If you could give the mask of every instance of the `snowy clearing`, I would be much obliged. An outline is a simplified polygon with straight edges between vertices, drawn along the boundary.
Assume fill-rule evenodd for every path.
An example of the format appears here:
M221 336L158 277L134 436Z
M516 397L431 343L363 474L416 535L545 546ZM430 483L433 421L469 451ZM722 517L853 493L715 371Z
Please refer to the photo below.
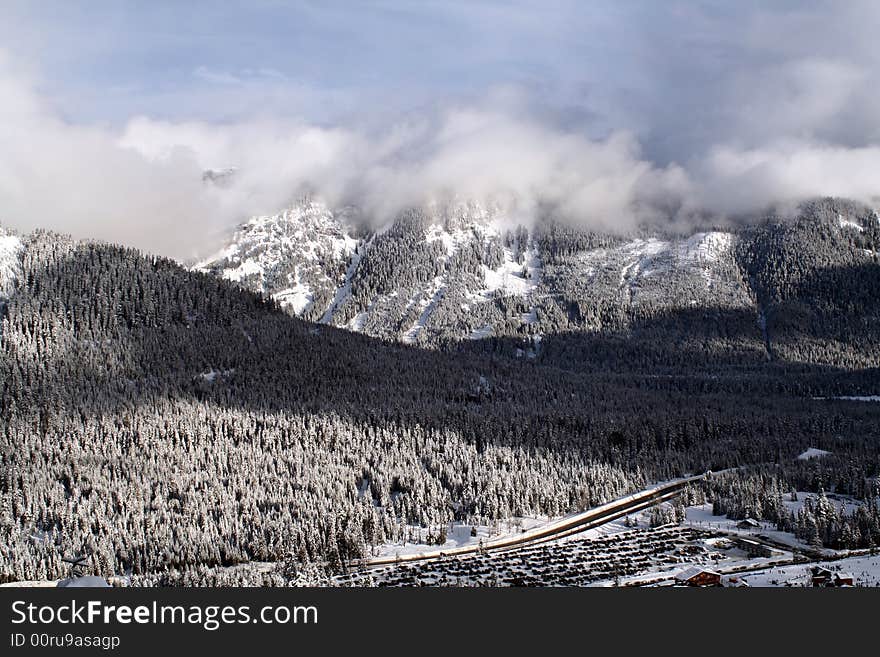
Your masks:
M817 566L826 568L833 572L852 574L854 586L876 587L880 585L880 556L867 555L863 556L848 557L840 560L804 564L774 566L739 575L740 579L750 586L757 587L798 586L812 586L811 567Z
M425 327L431 315L445 292L445 277L439 276L434 278L430 287L426 290L421 299L418 306L420 314L407 331L402 334L402 341L407 344L411 344L415 342L421 332Z
M451 523L445 527L447 540L441 545L430 545L424 541L428 535L438 535L441 527L424 528L413 526L407 528L412 540L402 543L386 543L372 548L371 557L387 557L417 555L436 549L451 549L460 547L477 546L480 542L516 535L524 531L541 526L553 520L553 518L536 516L537 517L518 517L496 522L492 525L476 525L457 523ZM476 536L470 535L475 528Z
M220 371L213 369L198 375L201 379L205 381L210 383L214 383L218 377L226 377L231 375L235 372L235 368Z
M347 267L342 285L337 290L332 301L322 317L319 323L328 324L332 321L333 316L336 311L351 295L351 290L352 280L363 256L363 249L357 249L352 253L350 261Z
M295 267L295 273L296 285L282 290L274 294L273 298L277 301L284 307L292 309L295 314L299 315L309 307L314 301L314 296L312 291L309 286L303 283L300 274L299 267Z
M880 395L868 395L866 396L842 396L820 397L813 397L814 400L839 400L861 402L880 402Z
M495 269L491 269L483 264L482 269L485 287L478 292L479 296L488 299L493 297L497 292L507 296L516 296L525 297L532 293L541 283L542 275L542 265L536 249L531 247L525 252L522 264L516 262L512 249L504 248L504 262Z
M706 233L696 233L685 241L680 248L679 255L682 260L691 263L716 262L732 249L733 235L729 233L714 231Z
M468 339L474 340L483 339L492 336L494 332L494 330L491 324L487 324L483 326L475 329L474 329L468 337Z
M864 228L859 224L853 221L844 218L842 214L838 214L838 219L840 227L847 228L856 230L859 232L864 232Z
M23 249L21 241L18 237L11 235L4 235L0 232L0 300L10 295L13 287L18 277L20 269L19 257Z
M797 456L797 460L807 460L815 458L820 458L831 454L831 452L811 447L806 450Z

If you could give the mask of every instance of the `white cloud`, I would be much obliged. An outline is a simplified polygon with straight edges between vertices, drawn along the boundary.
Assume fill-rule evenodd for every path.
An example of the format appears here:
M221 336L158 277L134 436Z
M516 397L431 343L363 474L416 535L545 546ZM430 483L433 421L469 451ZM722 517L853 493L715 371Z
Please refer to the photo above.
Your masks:
M225 71L214 70L206 66L202 65L197 67L193 72L194 77L211 83L218 84L238 85L242 83L242 79L238 76Z
M603 140L591 140L575 133L553 129L505 107L450 108L433 117L404 122L372 135L343 128L324 128L302 123L266 121L218 128L202 124L157 122L142 118L130 123L120 143L160 163L183 149L204 168L236 166L236 179L226 200L243 213L274 210L302 189L312 189L332 203L354 203L376 218L385 219L404 207L451 195L481 199L508 199L526 214L540 204L555 207L563 216L613 229L627 227L651 214L657 199L682 195L688 186L684 172L676 166L658 168L641 158L636 139L621 131Z
M622 131L598 141L544 125L516 106L506 94L495 95L481 107L455 107L372 131L317 126L301 121L268 119L221 125L199 122L165 122L139 116L120 129L70 124L55 113L26 80L14 76L8 67L0 67L0 89L6 102L0 108L0 221L22 229L42 227L136 246L185 259L207 249L223 230L253 214L277 211L306 188L336 203L358 203L368 213L384 219L406 206L452 193L464 196L514 198L524 213L540 202L556 205L564 215L612 227L626 225L649 212L653 197L680 193L685 176L676 166L659 169L641 159L636 139ZM206 168L237 167L232 185L220 188L201 181Z
M276 70L267 64L286 61L282 55L237 64L233 57L206 58L204 66L190 62L182 70L194 89L153 84L139 100L152 99L146 114L107 126L71 122L55 109L58 97L39 92L20 66L0 59L0 221L24 229L40 226L129 244L179 257L192 257L236 223L253 214L275 212L306 188L336 203L357 203L381 219L406 206L447 194L513 199L524 216L540 204L593 227L620 228L673 212L681 220L698 211L745 215L771 204L822 195L842 195L870 202L878 196L876 174L880 165L880 56L875 44L876 4L859 0L773 6L745 0L734 7L706 0L658 9L656 3L610 4L594 15L574 2L553 29L531 30L538 17L524 5L510 24L496 25L508 13L491 12L488 32L463 5L449 10L449 25L470 25L461 62L447 43L442 59L386 39L376 24L368 41L377 49L354 86L318 84L307 76L355 71L339 40L312 39L301 53L302 66ZM503 83L481 97L461 79L474 62L493 62L498 71L527 71L521 79L498 76ZM204 169L236 166L234 183L223 188L201 183ZM165 120L156 115L246 117L231 121ZM333 12L324 25L333 32L344 20ZM492 76L489 63L474 74L483 81ZM406 35L420 17L407 12ZM338 66L322 67L324 53ZM417 65L401 58L407 47ZM416 78L425 69L426 85ZM362 26L347 26L358 36Z
M832 193L867 200L875 196L880 147L849 148L808 139L779 139L759 148L721 142L683 165L656 166L644 157L637 139L631 133L616 130L603 139L589 139L578 131L555 128L534 116L509 90L491 95L484 104L444 108L374 131L318 126L303 121L266 119L232 124L159 121L144 117L134 118L122 129L69 124L56 115L24 80L0 68L0 91L6 101L0 109L0 218L19 228L48 227L82 236L121 242L184 259L209 249L222 232L252 214L277 211L303 190L315 191L333 203L357 203L377 218L386 218L403 207L446 195L510 200L526 216L539 205L553 207L559 215L596 227L620 230L676 210L680 219L699 209L728 213L748 212L774 202ZM231 166L237 169L232 185L222 188L201 182L203 170ZM814 104L815 114L834 115L837 105ZM810 65L797 74L809 76L816 66ZM830 74L820 63L819 77Z
M26 81L9 72L0 60L0 170L0 222L23 229L44 227L72 233L82 237L93 237L132 244L151 250L183 256L214 221L215 214L223 205L216 192L201 184L197 162L190 151L179 150L161 161L150 161L138 152L120 146L113 131L93 126L71 125L60 118L43 102Z
M880 196L877 174L880 169L880 146L850 148L807 141L784 140L772 143L763 148L741 149L725 146L715 147L702 163L698 174L701 179L698 186L701 205L729 213L745 213L776 203L793 203L813 196L842 196L875 204Z

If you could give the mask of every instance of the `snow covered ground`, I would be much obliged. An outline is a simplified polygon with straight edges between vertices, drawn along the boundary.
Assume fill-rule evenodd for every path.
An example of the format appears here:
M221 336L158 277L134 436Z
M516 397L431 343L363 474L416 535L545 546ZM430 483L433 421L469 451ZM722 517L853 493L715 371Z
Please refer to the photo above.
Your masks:
M234 374L235 370L234 368L221 371L216 370L212 368L211 370L202 373L198 375L201 379L209 383L214 383L218 377L226 377Z
M863 232L864 228L859 224L851 220L846 219L842 214L838 214L838 219L840 227L847 228L856 230L859 232Z
M426 231L426 236L425 240L428 244L438 241L442 243L445 249L447 259L456 253L459 247L473 237L472 231L460 229L451 231L439 224L432 224Z
M576 271L572 273L585 283L610 290L612 285L624 304L680 304L688 300L695 302L716 302L722 298L726 303L747 304L748 300L742 286L735 278L732 253L735 237L730 233L715 231L696 233L686 238L666 239L651 238L631 240L624 243L583 252L576 259Z
M693 235L682 244L679 251L679 256L683 261L693 263L704 263L717 261L729 252L733 244L733 235L729 233L715 231L706 233L701 232Z
M313 290L303 281L300 274L299 267L295 267L295 285L276 292L273 296L283 307L290 308L295 314L300 315L314 302Z
M429 534L437 536L440 527L424 528L413 526L409 527L410 532L417 542L390 542L374 547L370 553L371 557L385 557L417 555L444 549L448 550L459 547L475 546L492 540L517 537L521 534L564 519L574 514L567 516L528 516L516 517L496 522L491 525L476 525L457 523L446 524L447 540L443 545L430 545L423 541ZM631 530L623 517L603 524L597 527L581 531L559 539L555 543L563 543L569 540L601 537ZM647 520L643 518L642 526L647 526ZM476 534L472 536L472 530L476 530Z
M542 265L536 249L530 247L526 252L522 263L517 262L511 249L504 248L504 261L498 268L491 269L483 264L482 269L485 287L476 293L486 299L491 299L498 293L508 296L517 296L526 297L530 294L540 285L542 277Z
M487 324L478 328L474 329L468 337L473 340L483 339L489 337L493 334L494 330L491 324Z
M430 545L424 541L429 534L438 535L440 527L427 528L413 527L407 528L417 542L390 542L374 547L370 556L377 557L387 557L415 555L442 549L479 545L480 541L487 541L515 535L542 525L556 519L545 516L518 517L499 522L489 526L452 523L446 526L447 540L443 545ZM470 535L475 527L476 536Z
M686 518L685 523L695 527L715 529L721 530L731 534L748 535L763 535L790 546L809 549L812 547L798 540L790 533L778 531L774 523L766 521L758 521L758 526L753 528L741 529L737 526L740 520L731 520L724 516L718 516L712 515L712 504L699 505L686 508ZM816 493L797 491L793 500L789 495L782 496L782 502L786 509L795 514L801 510L808 498L815 503L819 497ZM826 494L828 501L837 508L842 509L848 514L852 514L860 503L851 498L834 494ZM829 549L829 555L835 552Z
M355 249L352 253L349 263L347 267L342 285L336 291L333 299L330 305L321 318L320 322L324 324L329 324L332 320L334 314L338 308L342 306L351 294L352 279L363 257L363 251L360 249ZM360 323L359 327L352 329L359 331L362 327L366 317Z
M0 301L9 296L18 277L20 268L19 259L23 246L20 239L13 235L4 235L0 228Z
M316 289L336 288L338 281L332 279L327 262L344 262L349 259L355 269L360 259L355 252L359 241L351 236L343 219L344 211L335 213L320 201L306 197L279 214L253 217L238 229L227 246L210 257L196 264L193 269L201 271L214 271L226 279L272 295L283 306L300 316L315 303ZM337 296L345 296L354 269L350 268ZM326 312L331 313L342 301L337 297Z
M880 587L880 555L858 555L824 561L792 563L786 557L775 557L743 558L736 560L716 562L713 566L703 566L722 575L722 585L727 586L772 587L812 587L811 569L816 566L825 568L834 573L845 573L853 576L853 585L857 587ZM669 586L675 583L674 576L686 568L682 565L671 568L643 573L621 579L620 584L632 586ZM611 579L595 582L594 586L611 586L615 583Z
M831 452L824 450L816 448L811 447L806 450L797 456L797 460L808 460L816 458L820 458L831 454Z
M42 588L57 587L58 581L60 580L31 580L29 581L21 581L4 583L0 584L0 587L10 587L33 588Z
M442 298L445 288L445 276L438 276L433 279L430 287L426 290L418 304L418 316L409 328L402 334L402 341L407 344L411 344L416 341L420 333L425 327L433 312Z
M812 399L817 401L830 400L839 400L861 402L880 402L880 395L865 395L863 396L842 396L820 397L813 397Z
M833 572L845 572L853 575L853 586L861 586L874 587L880 586L880 556L875 555L849 557L832 561L804 564L773 566L738 575L739 579L754 587L799 586L811 586L810 567L815 566L821 566L827 568Z

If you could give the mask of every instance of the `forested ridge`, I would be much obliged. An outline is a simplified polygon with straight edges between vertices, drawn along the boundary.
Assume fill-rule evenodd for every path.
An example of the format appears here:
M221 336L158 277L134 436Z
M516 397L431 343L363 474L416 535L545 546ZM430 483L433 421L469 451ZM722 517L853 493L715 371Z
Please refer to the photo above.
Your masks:
M197 581L208 567L258 561L325 564L333 570L377 542L402 537L408 524L434 525L454 519L476 523L531 513L560 514L594 505L655 481L688 473L751 464L772 464L781 490L794 481L861 497L867 496L866 479L879 473L880 405L825 398L879 392L877 257L842 262L838 250L876 251L877 232L870 227L849 236L825 221L834 207L802 222L768 222L744 232L731 263L764 311L769 343L757 316L737 301L683 309L648 303L579 320L596 309L582 296L578 307L554 297L560 330L540 336L513 335L474 340L445 339L427 350L300 320L282 311L278 303L208 274L188 271L172 261L101 243L82 243L41 231L25 237L0 328L0 580L38 579L62 576L64 554L89 552L101 573L161 574L178 568ZM546 263L595 246L599 238L569 237L559 230L533 242ZM794 458L807 447L826 449L830 456L805 463ZM389 274L378 263L365 271L378 287ZM798 240L813 243L815 254L798 246ZM824 251L816 234L829 234Z

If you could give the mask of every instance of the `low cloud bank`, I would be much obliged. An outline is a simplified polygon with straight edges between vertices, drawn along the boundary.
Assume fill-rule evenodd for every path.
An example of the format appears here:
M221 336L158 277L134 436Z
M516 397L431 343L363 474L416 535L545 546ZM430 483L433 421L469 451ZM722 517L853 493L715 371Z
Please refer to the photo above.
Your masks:
M75 124L65 120L6 59L0 62L0 223L24 230L40 227L137 246L145 250L185 259L207 252L232 226L252 215L276 212L304 191L314 192L333 204L358 204L368 216L384 220L402 208L453 195L481 200L501 198L524 217L534 216L537 206L552 208L557 215L597 229L622 230L647 221L687 222L703 214L744 216L774 203L788 203L820 195L844 196L871 203L877 198L880 145L810 128L829 125L854 112L840 97L862 98L864 77L842 64L812 60L778 69L791 93L774 95L777 110L759 131L751 118L755 106L745 103L738 119L693 150L682 149L658 165L635 132L616 128L599 139L535 113L535 102L523 102L517 90L490 94L483 103L457 104L390 122L385 127L323 126L299 120L268 118L231 124L160 121L138 116L121 127ZM203 181L204 170L236 167L228 186ZM816 92L817 85L836 94L830 99Z

